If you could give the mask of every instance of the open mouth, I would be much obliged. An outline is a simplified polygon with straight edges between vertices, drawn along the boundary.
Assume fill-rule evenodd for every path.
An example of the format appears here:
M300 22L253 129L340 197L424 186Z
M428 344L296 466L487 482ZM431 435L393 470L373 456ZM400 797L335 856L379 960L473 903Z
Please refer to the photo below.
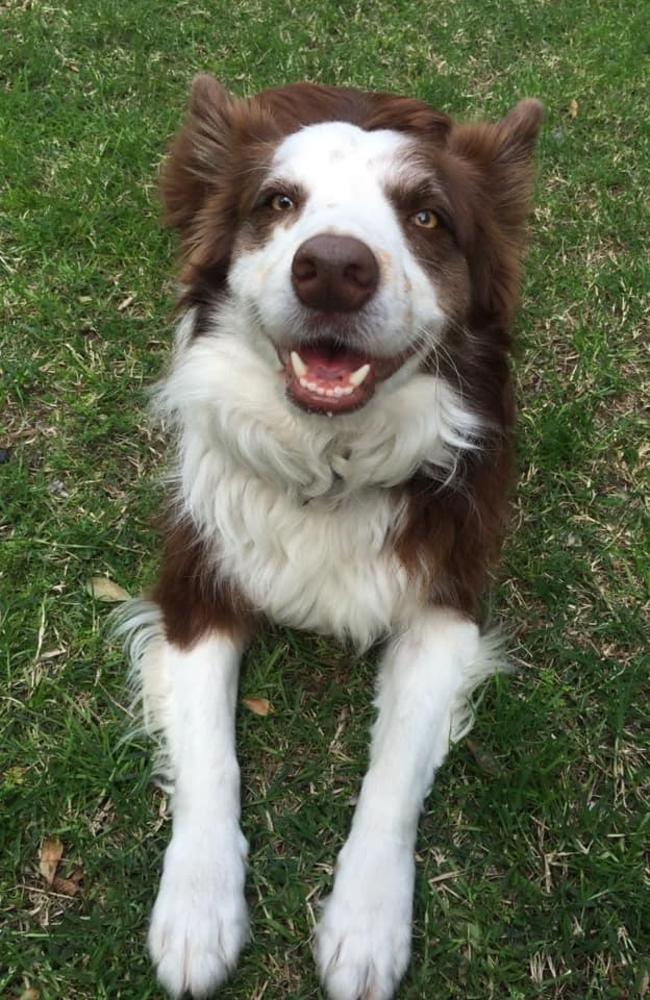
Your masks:
M287 395L296 405L309 412L336 414L353 411L365 405L374 394L377 382L386 379L402 365L408 355L402 354L394 358L375 358L368 354L337 345L333 340L324 339L298 345L281 358L285 374Z

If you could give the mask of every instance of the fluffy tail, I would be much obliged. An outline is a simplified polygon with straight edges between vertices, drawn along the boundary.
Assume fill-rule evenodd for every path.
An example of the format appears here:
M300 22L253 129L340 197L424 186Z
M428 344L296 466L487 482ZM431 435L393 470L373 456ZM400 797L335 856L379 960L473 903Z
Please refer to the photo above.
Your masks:
M154 773L157 783L167 791L171 790L173 778L165 741L165 734L169 726L170 694L169 679L165 653L166 643L161 609L155 602L141 598L135 598L126 602L112 613L109 626L112 636L123 644L129 663L129 684L133 722L127 737L133 738L146 734L154 740L157 748L154 760Z
M476 660L464 670L463 684L452 711L451 742L458 742L466 736L474 725L475 717L475 706L472 700L472 696L477 687L489 677L497 673L511 673L513 669L505 654L505 639L497 629L492 629L480 636L480 650Z

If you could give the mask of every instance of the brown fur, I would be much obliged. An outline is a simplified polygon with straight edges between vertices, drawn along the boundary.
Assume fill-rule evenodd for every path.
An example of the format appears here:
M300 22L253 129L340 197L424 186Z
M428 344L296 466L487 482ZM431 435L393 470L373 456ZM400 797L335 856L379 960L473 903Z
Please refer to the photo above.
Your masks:
M189 648L208 631L215 629L243 642L253 629L254 613L240 593L230 584L215 576L213 568L214 562L210 560L206 545L189 521L170 517L168 527L164 534L163 560L157 584L152 595L162 611L166 637L168 641L182 648Z
M199 77L194 85L188 118L173 146L163 174L162 187L167 222L181 232L186 294L183 304L199 305L198 333L201 329L201 307L224 287L235 239L246 226L276 144L302 126L330 120L346 121L366 129L391 128L418 138L418 164L436 180L431 187L432 208L439 208L446 225L430 232L410 230L408 235L421 262L438 276L442 275L443 304L451 319L442 349L426 361L451 382L492 428L483 450L464 456L453 482L445 485L420 472L395 492L407 494L408 514L394 545L399 556L416 581L425 580L428 599L476 616L488 577L499 553L507 511L512 465L513 396L509 365L510 329L518 303L521 252L533 174L531 155L542 114L537 101L523 101L498 124L457 125L419 100L304 84L268 91L246 101L233 99L211 77ZM170 640L185 645L210 625L233 629L244 611L241 598L222 583L203 579L201 544L180 526L170 544L156 596L164 609ZM391 193L407 217L410 206L423 207L405 191Z

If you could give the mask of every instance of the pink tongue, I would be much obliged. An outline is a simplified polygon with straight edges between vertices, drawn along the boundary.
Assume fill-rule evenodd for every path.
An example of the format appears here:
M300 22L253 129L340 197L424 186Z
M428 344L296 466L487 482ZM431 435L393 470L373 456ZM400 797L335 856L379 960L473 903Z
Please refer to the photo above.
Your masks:
M367 363L367 358L361 353L345 349L333 351L319 345L301 345L299 353L301 358L308 369L308 375L322 380L333 381L347 380L351 374Z

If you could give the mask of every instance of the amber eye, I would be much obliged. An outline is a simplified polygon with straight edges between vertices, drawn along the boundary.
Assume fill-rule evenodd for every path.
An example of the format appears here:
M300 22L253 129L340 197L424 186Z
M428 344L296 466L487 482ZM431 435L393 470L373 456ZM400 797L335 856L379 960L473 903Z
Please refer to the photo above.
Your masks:
M421 228L432 229L436 228L439 223L436 213L428 209L422 209L415 214L412 218L413 223Z
M288 195L279 193L273 196L269 204L274 211L285 212L294 208L294 202Z

